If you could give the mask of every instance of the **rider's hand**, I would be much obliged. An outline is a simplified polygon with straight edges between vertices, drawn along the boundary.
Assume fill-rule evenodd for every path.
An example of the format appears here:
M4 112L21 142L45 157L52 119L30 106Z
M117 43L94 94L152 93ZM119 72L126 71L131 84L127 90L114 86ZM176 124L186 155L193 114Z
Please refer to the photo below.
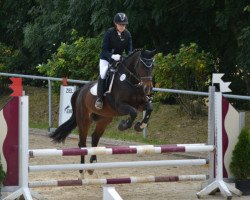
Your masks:
M111 57L113 60L118 61L121 59L121 55L117 54L113 54Z

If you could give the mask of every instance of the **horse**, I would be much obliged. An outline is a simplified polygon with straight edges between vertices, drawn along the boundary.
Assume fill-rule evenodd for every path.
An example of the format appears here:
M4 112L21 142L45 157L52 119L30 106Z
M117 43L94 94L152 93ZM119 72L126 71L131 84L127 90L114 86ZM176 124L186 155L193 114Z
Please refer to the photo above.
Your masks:
M152 72L154 64L154 59L155 51L139 49L133 51L130 55L120 61L116 62L111 69L110 77L112 78L112 88L110 93L106 93L103 100L103 107L100 111L95 108L97 81L90 82L74 92L71 98L72 114L70 118L49 135L53 142L57 143L64 142L66 138L74 128L78 127L79 137L79 141L78 146L81 148L86 146L86 141L89 129L92 122L97 123L91 137L92 141L91 140L92 147L96 147L107 126L112 121L113 117L129 115L127 119L120 122L118 126L119 131L123 131L132 127L133 123L137 116L137 111L146 111L142 120L135 123L134 128L137 131L141 131L146 127L152 111L152 101L150 95L153 87L152 80ZM92 155L90 159L90 163L97 162L97 158L96 155ZM85 158L81 155L81 164L85 163ZM92 174L94 170L88 170L88 174ZM79 170L83 178L83 170Z

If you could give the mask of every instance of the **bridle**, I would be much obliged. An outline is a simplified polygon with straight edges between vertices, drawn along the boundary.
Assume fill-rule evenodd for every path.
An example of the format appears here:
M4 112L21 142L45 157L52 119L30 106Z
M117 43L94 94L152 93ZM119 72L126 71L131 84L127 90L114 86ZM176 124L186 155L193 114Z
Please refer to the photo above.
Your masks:
M152 81L152 76L143 76L141 77L137 71L136 69L138 68L140 62L142 62L143 66L149 69L153 67L154 59L155 58L146 59L148 58L142 58L140 53L139 59L138 57L137 61L136 64L135 64L133 69L135 70L133 71L137 73L135 74L124 65L122 61L117 63L120 63L122 65L129 75L133 77L138 83L134 85L137 86L142 86L143 84L143 82L148 81Z
M154 59L155 58L146 59L148 58L143 58L140 56L137 62L137 64L135 68L134 68L136 72L136 68L138 65L140 60L143 64L143 65L149 69L151 69L153 67ZM143 80L150 81L152 81L152 76L148 76L144 77L140 77L141 81L140 82ZM138 72L137 75L138 77Z

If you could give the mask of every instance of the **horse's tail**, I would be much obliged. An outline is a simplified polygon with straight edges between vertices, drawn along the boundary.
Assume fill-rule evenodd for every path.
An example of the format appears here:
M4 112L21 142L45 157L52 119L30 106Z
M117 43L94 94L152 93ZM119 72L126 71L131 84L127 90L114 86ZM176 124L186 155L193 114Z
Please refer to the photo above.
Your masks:
M49 137L53 139L53 142L57 143L64 142L66 138L71 132L72 130L76 128L77 125L76 120L76 100L79 93L79 90L78 90L74 92L71 99L72 110L72 114L70 118L56 129L56 130L49 135Z

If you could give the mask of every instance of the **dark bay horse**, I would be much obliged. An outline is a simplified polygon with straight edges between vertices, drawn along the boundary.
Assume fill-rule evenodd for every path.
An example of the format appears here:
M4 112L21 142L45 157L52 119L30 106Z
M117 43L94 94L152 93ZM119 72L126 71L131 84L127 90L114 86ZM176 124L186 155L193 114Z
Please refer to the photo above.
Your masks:
M113 117L118 116L129 115L128 119L120 121L118 128L119 130L123 131L131 127L137 115L137 111L146 111L145 117L140 121L135 124L134 129L137 131L142 131L146 126L152 111L151 100L149 96L152 90L152 73L155 51L141 50L135 50L134 52L124 59L116 63L113 69L114 73L113 83L111 93L106 93L104 100L103 109L97 110L95 107L96 96L95 91L97 82L91 82L85 85L74 93L72 96L71 101L73 112L69 120L64 123L60 126L52 133L50 135L54 142L63 142L73 129L78 126L79 132L79 147L86 147L86 142L88 131L92 122L96 123L95 129L92 135L92 147L97 147L100 138L103 134L108 124L111 123ZM96 154L90 157L90 164L97 161ZM84 163L84 156L81 156L81 163Z

